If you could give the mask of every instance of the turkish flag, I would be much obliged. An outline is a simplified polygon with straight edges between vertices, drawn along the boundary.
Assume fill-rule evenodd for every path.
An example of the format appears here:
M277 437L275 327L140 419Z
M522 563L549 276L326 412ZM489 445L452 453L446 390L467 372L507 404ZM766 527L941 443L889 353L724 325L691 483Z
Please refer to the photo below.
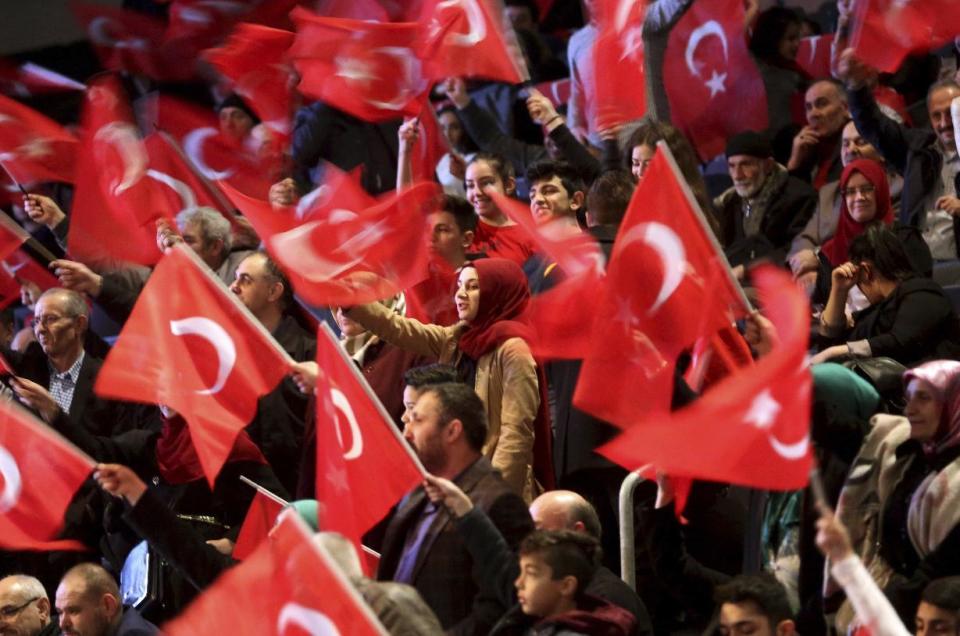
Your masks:
M147 136L144 141L150 164L146 176L152 179L159 185L166 186L157 188L166 205L162 216L174 216L183 210L201 206L217 209L228 219L232 219L233 213L230 203L217 187L196 170L171 135L158 131Z
M0 309L4 308L13 302L21 300L20 291L24 280L36 284L42 292L59 285L59 281L44 267L38 263L23 250L17 250L0 262Z
M533 330L534 340L528 344L537 360L565 359L579 359L588 356L592 349L594 324L600 317L594 304L584 300L603 296L606 282L601 270L588 270L574 276L563 279L557 285L532 297L528 308L527 319Z
M780 344L754 365L734 373L713 387L691 405L678 412L651 419L635 426L599 449L601 454L631 470L647 463L668 474L742 485L759 489L788 490L803 488L807 483L812 461L809 435L812 379L806 360L809 330L809 303L802 291L793 283L789 275L771 266L765 266L754 271L752 277L758 289L765 312L777 328Z
M50 181L73 182L78 144L77 138L57 123L15 100L0 95L0 164L17 183L23 185Z
M91 473L95 465L94 461L44 424L10 401L0 401L0 546L7 549L85 549L82 545L71 541L60 541L47 544L47 540L55 536L63 523L65 512L75 493Z
M494 13L491 4L485 0L426 0L422 6L419 22L423 27L420 55L425 61L426 72L429 77L438 80L448 77L478 77L510 84L517 84L523 81L522 73L509 48L501 26L504 22L500 14Z
M317 447L316 497L320 505L319 524L322 529L339 532L354 541L359 550L360 535L384 518L394 504L424 480L424 470L412 450L402 438L396 425L379 402L351 359L346 356L329 327L322 323L317 340L317 362L320 370L316 388L317 413L316 417Z
M713 334L699 338L691 350L691 362L684 376L685 380L689 386L699 393L739 369L754 364L749 345L733 324Z
M212 181L227 181L236 188L252 196L266 198L271 184L279 174L281 166L277 158L257 154L256 149L238 145L220 134L219 124L213 111L162 95L156 99L154 116L158 129L171 135L182 149L192 166L205 178Z
M374 206L358 211L342 208L335 209L323 218L314 218L286 232L274 235L265 241L272 256L283 268L298 294L314 305L353 305L390 297L424 278L429 255L426 240L427 215L436 203L438 187L431 183L420 183L398 193L390 193L380 198Z
M240 530L231 557L239 561L245 560L268 536L284 506L276 498L268 496L258 489L249 507Z
M184 244L178 244L163 257L155 268L98 375L94 391L101 396L170 406L187 420L194 446L211 485L230 452L238 433L253 419L258 398L272 390L289 371L292 361L261 325Z
M894 73L907 55L913 52L926 52L943 46L960 34L960 13L954 0L859 0L854 6L853 30L850 41L857 56L865 62L883 72Z
M6 259L20 248L29 238L29 234L4 212L0 211L0 260Z
M82 26L103 66L111 70L142 74L161 81L181 81L191 79L195 74L196 48L166 41L166 27L162 21L142 13L102 4L92 4L70 1L70 8Z
M441 257L431 254L424 279L404 291L407 302L407 316L425 323L446 326L456 324L459 320L454 300L458 274L457 270Z
M414 181L436 181L436 167L445 154L451 150L445 136L441 131L432 104L426 103L418 119L418 138L414 144L411 155L412 173Z
M300 77L299 90L307 97L321 101L366 121L377 122L418 115L425 104L429 84L423 73L422 64L416 53L420 29L416 23L382 23L319 17L299 7L290 14L297 27L297 34L289 54Z
M285 61L286 52L293 43L294 34L289 31L254 24L240 23L236 27L222 46L204 51L204 58L232 82L233 90L245 100L264 123L275 132L285 137L290 135L294 103L291 89L295 82L291 68Z
M648 170L636 189L616 239L607 270L605 291L596 313L605 318L594 327L590 352L584 361L573 404L599 418L626 427L651 412L668 411L671 400L675 362L680 353L704 334L711 334L731 324L735 315L748 313L723 256L704 222L665 144L660 143Z
M709 160L722 152L729 137L744 130L761 130L767 127L767 109L765 87L756 65L747 49L744 31L744 9L742 0L695 0L670 31L663 69L664 84L670 107L671 122L692 142L702 159Z
M593 61L594 68L593 75L587 86L588 98L596 103L594 129L603 130L641 118L646 112L644 62L642 31L646 3L629 0L600 0L594 9L597 16L597 36L594 44Z
M834 33L819 35L801 38L796 60L797 64L813 78L818 79L831 77L831 49L834 38Z
M72 91L85 91L85 85L50 69L38 65L31 62L16 64L6 60L0 60L0 91L6 94L21 97L30 97Z
M280 522L267 541L239 565L224 573L176 618L162 627L162 632L168 636L201 636L212 632L228 634L292 634L296 633L351 636L383 636L387 634L371 610L330 556L314 542L309 530L293 510L282 513Z

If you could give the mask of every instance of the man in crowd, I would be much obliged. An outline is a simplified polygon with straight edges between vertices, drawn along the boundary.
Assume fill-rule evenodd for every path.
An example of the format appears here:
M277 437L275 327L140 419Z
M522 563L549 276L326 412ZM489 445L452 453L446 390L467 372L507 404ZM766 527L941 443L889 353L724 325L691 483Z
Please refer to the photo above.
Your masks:
M22 575L11 575L0 579L0 634L7 636L52 636L57 633L57 625L51 618L51 605L46 592L40 581L34 577Z
M927 111L933 130L922 128L913 129L896 122L882 113L868 85L874 71L854 56L852 51L844 51L837 72L846 85L853 119L865 138L878 149L887 161L904 179L900 210L900 222L919 228L934 258L933 278L943 285L960 283L960 228L960 202L955 182L960 166L950 108L952 100L960 95L960 86L952 78L936 82L929 88L926 101Z
M472 576L473 564L467 548L448 515L427 499L422 488L417 488L402 501L386 528L377 578L412 584L436 614L445 629L454 634L486 633L500 616L496 605L477 595L478 587ZM511 490L481 453L487 430L484 405L474 391L463 384L448 383L426 387L418 398L406 423L404 437L414 450L428 472L453 481L468 495L475 505L485 511L513 549L533 527L523 500Z
M756 636L790 636L796 633L791 610L785 591L772 575L768 574L740 575L716 590L716 599L718 607L717 629L713 633L722 636L741 634L752 634Z
M931 636L939 634L960 634L960 576L952 576L934 580L925 587L916 613L915 624L917 636Z
M841 132L849 118L847 99L840 82L830 79L824 79L813 83L806 91L804 101L807 123L793 139L792 150L787 166L791 173L813 184L814 188L818 190L828 182L838 180L842 169L840 158L840 144Z
M715 199L714 203L721 221L721 241L735 274L741 275L746 267L757 260L768 260L777 264L783 263L792 239L802 231L816 207L816 192L809 184L789 174L784 167L776 163L770 143L762 134L747 130L728 139L726 152L728 171L735 185Z
M106 570L94 563L84 563L69 569L62 579L56 593L56 607L59 614L60 629L65 636L152 636L159 633L158 629L139 615L135 608L123 608L117 583Z

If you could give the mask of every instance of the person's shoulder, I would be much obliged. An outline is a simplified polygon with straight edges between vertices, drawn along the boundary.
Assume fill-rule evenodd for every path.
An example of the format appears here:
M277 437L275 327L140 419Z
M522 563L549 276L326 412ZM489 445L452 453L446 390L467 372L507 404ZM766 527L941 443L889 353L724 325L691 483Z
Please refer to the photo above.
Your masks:
M152 623L143 618L138 611L132 608L125 608L122 620L117 631L117 636L154 636L160 633L159 629Z

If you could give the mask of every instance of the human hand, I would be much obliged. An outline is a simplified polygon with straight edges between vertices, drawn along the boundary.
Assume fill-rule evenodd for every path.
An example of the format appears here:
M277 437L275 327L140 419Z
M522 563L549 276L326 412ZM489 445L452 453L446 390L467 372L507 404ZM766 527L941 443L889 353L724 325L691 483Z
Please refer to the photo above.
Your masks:
M465 108L470 103L470 97L466 89L466 84L463 78L447 78L443 83L442 88L448 99L459 109Z
M136 505L147 489L147 485L128 467L118 464L101 464L97 465L94 478L103 490L115 497L125 499L131 506Z
M941 196L935 203L936 208L947 212L952 216L956 216L960 215L960 199L953 196Z
M271 185L268 195L268 199L274 210L281 209L290 206L296 205L299 199L295 183L293 179L288 177Z
M848 355L850 352L849 347L845 344L840 345L835 345L827 348L811 357L810 364L813 365L830 361L834 359Z
M821 510L821 515L817 522L817 534L815 540L817 546L823 554L834 562L838 562L853 554L853 547L846 527L837 519L832 510L824 506Z
M876 70L866 64L856 56L852 48L848 48L843 51L837 64L837 76L849 89L858 89L865 85L877 74Z
M168 249L173 247L175 244L184 241L178 229L170 223L168 219L164 218L156 219L157 241L158 248L163 254Z
M409 153L419 138L419 118L407 118L399 128L398 133L399 145L400 152L405 153Z
M795 168L807 160L820 142L820 136L809 125L803 127L794 138L792 144L791 155L788 161L788 167L792 169Z
M225 556L231 557L235 546L234 542L227 538L222 538L220 539L207 540L205 544L209 545Z
M102 290L103 277L89 269L84 263L62 259L51 261L49 267L54 273L63 287L88 295L93 298L98 297Z
M745 266L741 264L731 268L731 272L734 278L738 281L742 281L745 275L746 271Z
M794 277L796 278L810 271L816 271L819 267L819 260L815 252L811 249L802 249L789 258L789 264Z
M472 510L473 504L467 495L455 484L449 480L427 474L423 483L426 494L432 503L441 503L451 511L459 519Z
M461 180L465 179L466 160L462 156L455 152L451 152L450 155L451 159L449 163L449 170L451 175Z
M44 225L50 229L54 228L66 218L66 215L53 199L49 197L37 194L28 194L23 197L24 208L30 219L35 222Z
M601 139L605 141L619 140L619 136L623 128L623 125L615 125L598 131L598 134Z
M759 312L755 311L747 316L745 323L746 327L744 337L747 342L756 352L759 358L766 355L780 344L779 336L773 323Z
M859 267L855 264L851 262L846 262L832 270L831 279L833 288L846 295L856 284L859 276Z
M315 388L319 370L318 364L314 361L295 362L291 369L291 377L302 393L309 394L313 392Z
M557 120L559 116L551 100L534 88L529 88L529 96L526 101L526 105L531 118L538 125L545 126Z
M51 423L60 411L60 407L46 388L37 383L22 377L13 377L11 381L11 387L18 398L20 402L35 410L47 424Z

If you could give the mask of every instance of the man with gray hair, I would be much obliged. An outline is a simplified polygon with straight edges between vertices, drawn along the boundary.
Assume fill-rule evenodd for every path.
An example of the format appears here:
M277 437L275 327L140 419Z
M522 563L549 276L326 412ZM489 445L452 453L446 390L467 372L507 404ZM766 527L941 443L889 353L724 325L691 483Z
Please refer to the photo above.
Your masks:
M57 623L51 620L51 605L44 588L39 580L31 576L16 574L0 579L0 633L4 636L52 636L57 633Z
M52 288L43 293L36 302L34 310L34 331L37 339L22 352L3 350L14 371L11 387L20 401L32 409L49 424L54 424L58 418L66 418L75 425L79 425L96 434L107 436L135 427L143 412L141 408L119 402L101 399L93 393L93 386L103 361L84 350L84 346L89 317L89 308L83 297L77 292L62 288Z

